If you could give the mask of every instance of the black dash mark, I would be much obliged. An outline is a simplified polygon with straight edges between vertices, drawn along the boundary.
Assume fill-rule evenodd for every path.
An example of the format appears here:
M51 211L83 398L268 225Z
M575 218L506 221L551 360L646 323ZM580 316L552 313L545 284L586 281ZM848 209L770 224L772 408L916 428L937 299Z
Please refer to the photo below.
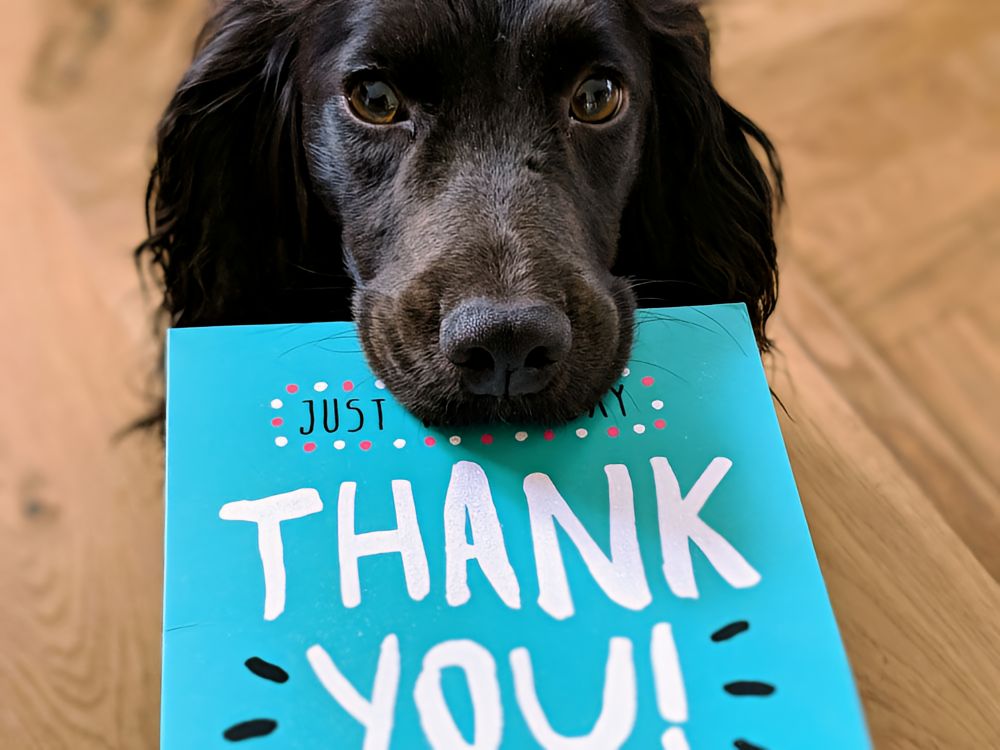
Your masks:
M254 674L262 678L278 683L284 683L288 681L289 677L288 673L280 667L256 657L252 657L245 661L245 666Z
M728 693L735 696L751 696L766 697L772 695L776 689L774 686L767 683L755 681L738 681L729 683L724 686L724 690Z
M717 643L726 641L749 630L750 624L746 621L737 621L723 627L711 635L711 640Z
M227 729L223 734L225 739L235 742L253 738L266 736L272 733L277 727L277 722L269 719L257 719L237 724Z
M270 719L255 719L236 724L223 731L224 739L235 742L269 735L275 731L278 725L277 721ZM251 657L245 661L245 666L256 676L278 683L284 683L288 681L289 677L288 673L280 667L257 657Z
M736 750L766 750L763 747L753 744L748 741L741 739L736 739L733 744Z

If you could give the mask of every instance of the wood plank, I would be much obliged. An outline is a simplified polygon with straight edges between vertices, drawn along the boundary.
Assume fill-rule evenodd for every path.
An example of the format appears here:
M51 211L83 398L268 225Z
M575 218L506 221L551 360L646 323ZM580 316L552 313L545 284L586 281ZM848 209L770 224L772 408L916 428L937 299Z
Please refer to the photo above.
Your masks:
M938 216L934 222L900 225L894 230L889 227L875 240L863 239L868 256L843 263L833 272L823 276L825 285L841 307L879 344L886 347L961 307L987 300L993 295L1000 261L1000 223L996 218L1000 197L994 173L987 178L993 183L983 196L970 196L977 188L966 185L967 204L943 221L939 212L930 209L925 213ZM799 257L808 256L812 249L799 249L794 253ZM898 246L906 251L886 252L884 248ZM1000 164L1000 142L998 138L997 160ZM922 209L923 201L914 206Z
M876 746L884 750L922 748L948 750L1000 746L1000 692L1000 624L995 615L1000 609L1000 588L951 531L925 495L847 403L806 352L804 342L811 329L791 329L789 320L774 330L783 347L785 367L772 372L772 385L785 399L792 418L783 417L781 421L818 554L860 688Z
M922 399L960 444L962 448L992 481L995 487L1000 487L1000 429L1000 355L991 337L977 319L964 312L956 312L929 325L890 348L886 356L898 370L921 373L913 382ZM1000 530L991 525L993 549L997 549ZM993 275L1000 290L1000 272Z
M794 327L801 346L850 403L872 432L883 441L985 568L1000 582L1000 549L995 542L1000 536L1000 491L926 406L917 392L893 370L841 313L804 269L793 260L784 264L784 281L779 307L780 317ZM789 385L794 395L799 389L793 380ZM780 352L775 363L781 365Z
M715 0L704 5L711 22L714 46L720 53L720 62L723 67L745 66L758 67L763 60L774 59L785 55L789 47L803 44L838 33L854 33L868 26L882 24L898 16L905 7L907 0L770 0L766 2L748 2L744 0Z
M26 60L28 66L19 85L22 95L19 109L40 169L92 239L89 261L102 279L99 292L116 310L137 342L149 339L149 329L129 252L144 237L144 196L156 123L190 58L195 36L209 10L205 0L157 0L153 2L130 2L126 0L51 0L32 11L30 23L36 28L37 40Z
M7 250L0 254L0 337L4 342L0 420L0 598L15 605L0 608L0 734L5 748L52 750L63 748L154 747L157 741L158 713L161 530L157 446L135 442L114 445L111 437L139 408L128 383L136 355L116 320L104 305L89 260L95 252L86 233L39 167L17 109L10 106L19 89L11 85L32 41L30 20L15 8L4 40L6 53L22 49L0 73L0 111L11 113L0 133L0 158L6 177L0 189L0 214Z
M77 255L83 234L56 201L47 201L44 186L7 146L9 138L0 135L0 160L17 173L20 189L30 190L37 216L1 201L0 214L8 238L33 253L0 255L0 333L5 345L4 389L0 389L0 477L0 597L17 605L0 609L0 686L3 693L0 732L6 747L31 748L154 747L157 728L161 534L157 446L114 443L112 437L140 407L128 387L127 366L134 356L122 331L102 302Z
M860 325L887 350L905 337L917 336L943 317L973 305L995 301L1000 290L1000 219L992 218L989 223L971 220L949 226L944 234L928 238L927 243L933 244L937 259L907 275L900 275L893 284L886 283L884 293L854 315ZM1000 191L995 197L1000 200Z
M995 201L997 166L1000 162L1000 98L989 94L1000 88L1000 57L996 30L1000 16L997 4L979 4L956 13L954 4L927 1L891 18L847 15L836 31L818 40L798 39L772 59L732 61L723 34L719 52L723 91L739 91L737 100L770 130L780 147L789 175L792 220L789 231L802 262L846 305L855 310L881 297L885 284L891 284L922 259L908 251L884 252L887 247L914 245L971 211ZM763 30L763 37L782 33L784 22ZM810 12L824 6L816 0L804 4ZM747 4L760 10L762 3Z

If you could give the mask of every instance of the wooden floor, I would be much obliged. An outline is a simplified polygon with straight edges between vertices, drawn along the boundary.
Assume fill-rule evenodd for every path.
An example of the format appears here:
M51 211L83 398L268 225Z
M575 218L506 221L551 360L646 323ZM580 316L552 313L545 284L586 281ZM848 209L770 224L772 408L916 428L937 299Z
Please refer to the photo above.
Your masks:
M878 748L963 750L1000 748L1000 79L1000 3L993 0L717 0L712 11L721 88L773 134L788 167L791 205L783 224L783 290L775 334L782 352L771 363L772 383L789 409L782 426ZM202 11L201 0L5 0L0 40L0 612L0 748L11 749L155 748L157 738L162 534L160 449L153 438L113 441L112 435L138 413L152 353L145 312L128 251L141 233L141 196L152 125L187 56Z

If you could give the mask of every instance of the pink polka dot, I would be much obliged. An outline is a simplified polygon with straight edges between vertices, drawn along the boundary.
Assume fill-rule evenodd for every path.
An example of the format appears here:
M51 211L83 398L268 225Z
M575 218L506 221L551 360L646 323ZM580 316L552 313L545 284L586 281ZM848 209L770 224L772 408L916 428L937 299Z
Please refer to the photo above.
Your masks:
M290 394L295 394L299 389L298 385L294 384L287 384L286 387L286 391Z
M315 442L308 442L303 445L303 450L308 453L315 451L317 446Z
M654 428L663 430L666 426L666 421L663 419L658 419L654 421Z
M613 426L607 429L607 433L610 437L614 438L619 436L620 432L618 427Z
M369 440L362 440L359 444L359 446L362 451L366 451L370 450L372 446L372 442Z
M348 380L345 380L342 385L344 391L349 392L353 391L354 387L355 387L352 381Z
M547 441L552 441L555 437L555 432L551 429L546 429L543 434L543 438Z
M278 427L283 426L284 422L283 418L279 417L276 417L271 420L271 425L274 427Z
M643 385L648 387L653 385L655 381L653 377L649 375L642 377L641 382Z
M485 445L489 445L493 443L494 439L492 435L488 433L482 435L481 442Z
M424 440L425 445L429 447L433 447L436 443L436 439L432 436L427 436Z

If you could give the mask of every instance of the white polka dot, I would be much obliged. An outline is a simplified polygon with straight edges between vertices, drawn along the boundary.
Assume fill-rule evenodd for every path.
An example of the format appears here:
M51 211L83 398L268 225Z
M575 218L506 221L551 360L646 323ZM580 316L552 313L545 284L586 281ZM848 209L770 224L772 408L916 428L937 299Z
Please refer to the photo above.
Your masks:
M346 444L344 440L336 440L333 444L335 449L339 451L340 450L344 450Z
M406 442L403 438L399 438L394 440L393 444L397 449L401 449L405 447Z
M274 442L277 447L284 447L288 445L288 441L287 437L280 436L275 438Z
M281 409L283 406L283 402L279 399L275 398L270 403L271 408L276 409Z
M654 410L661 410L664 406L664 402L658 399L653 401L652 401L651 405Z
M520 442L524 442L528 437L528 433L524 431L520 431L515 433L514 437L516 441Z
M454 435L449 438L449 443L454 446L460 445L461 441L461 436Z
M315 383L313 387L316 392L322 392L326 391L328 387L328 382L320 381Z
M630 369L626 367L626 368L623 369L622 374L623 377L628 377L631 373Z
M377 389L382 390L386 388L385 384L381 379L377 379L374 384Z
M637 434L642 434L644 433L646 429L644 425L642 424L635 424L633 428L634 432Z
M588 431L584 428L577 428L576 433L577 437L582 439L588 437Z

